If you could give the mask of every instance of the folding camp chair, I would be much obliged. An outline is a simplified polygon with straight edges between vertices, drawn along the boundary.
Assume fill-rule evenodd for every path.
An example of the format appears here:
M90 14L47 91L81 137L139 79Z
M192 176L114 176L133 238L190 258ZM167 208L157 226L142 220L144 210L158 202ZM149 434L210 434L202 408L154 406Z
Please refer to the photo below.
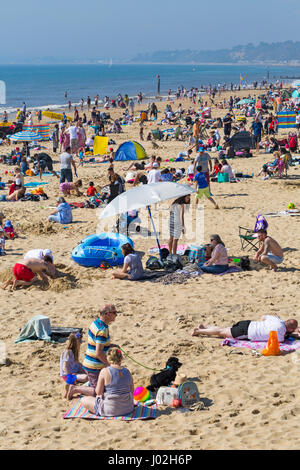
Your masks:
M241 242L241 247L243 251L247 248L247 252L253 249L258 252L258 247L259 241L254 232L250 229L239 226L239 235Z

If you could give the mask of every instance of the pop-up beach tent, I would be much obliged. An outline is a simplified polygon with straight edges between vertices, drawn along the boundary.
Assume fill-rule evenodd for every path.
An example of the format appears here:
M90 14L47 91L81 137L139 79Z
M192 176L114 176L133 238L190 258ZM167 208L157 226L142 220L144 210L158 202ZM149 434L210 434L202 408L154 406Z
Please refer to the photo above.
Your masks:
M255 147L254 142L254 138L250 132L246 131L240 131L233 135L228 142L229 142L231 146L233 146L234 150L237 151L254 148Z
M118 161L135 160L139 160L143 159L147 157L146 152L142 145L135 141L127 141L122 144L119 147L116 152L114 161Z

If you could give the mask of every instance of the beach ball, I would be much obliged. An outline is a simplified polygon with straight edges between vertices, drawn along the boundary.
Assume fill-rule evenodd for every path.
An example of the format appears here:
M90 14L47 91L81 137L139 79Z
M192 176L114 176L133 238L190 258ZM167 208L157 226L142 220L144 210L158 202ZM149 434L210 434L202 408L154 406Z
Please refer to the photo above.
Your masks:
M288 209L294 209L295 208L295 204L291 202L288 204Z
M136 401L144 402L148 400L150 398L150 394L148 389L144 387L137 387L134 391L133 396Z
M6 169L4 173L6 176L8 173L8 171Z

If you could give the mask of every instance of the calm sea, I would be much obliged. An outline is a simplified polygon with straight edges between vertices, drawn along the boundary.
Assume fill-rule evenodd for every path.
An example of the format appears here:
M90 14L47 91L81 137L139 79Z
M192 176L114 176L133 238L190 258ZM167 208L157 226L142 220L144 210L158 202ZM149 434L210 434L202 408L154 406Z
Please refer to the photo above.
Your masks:
M202 85L239 83L241 73L245 82L250 84L255 80L267 79L267 73L272 81L288 76L300 77L300 67L266 66L176 65L104 65L0 65L0 79L6 83L6 104L0 104L0 113L5 109L9 112L13 111L25 101L28 108L55 108L65 106L69 99L74 103L79 103L82 97L85 101L88 95L93 99L95 95L99 94L100 99L107 95L111 97L120 93L135 97L140 91L149 98L156 95L157 87L157 73L161 77L161 95L166 95L169 89L175 90L182 85L187 88L195 87L199 88ZM64 95L67 90L68 95L67 100Z

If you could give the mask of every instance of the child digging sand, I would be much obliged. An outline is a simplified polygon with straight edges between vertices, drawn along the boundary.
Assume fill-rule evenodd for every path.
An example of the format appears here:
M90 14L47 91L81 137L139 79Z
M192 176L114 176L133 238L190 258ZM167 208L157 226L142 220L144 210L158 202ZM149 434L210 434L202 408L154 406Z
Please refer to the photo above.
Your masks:
M88 380L87 375L82 367L82 365L79 361L79 356L82 339L82 334L79 332L75 333L71 333L68 338L65 349L62 353L60 359L60 374L61 378L65 381L65 391L63 397L68 399L69 387L77 382L85 383Z

